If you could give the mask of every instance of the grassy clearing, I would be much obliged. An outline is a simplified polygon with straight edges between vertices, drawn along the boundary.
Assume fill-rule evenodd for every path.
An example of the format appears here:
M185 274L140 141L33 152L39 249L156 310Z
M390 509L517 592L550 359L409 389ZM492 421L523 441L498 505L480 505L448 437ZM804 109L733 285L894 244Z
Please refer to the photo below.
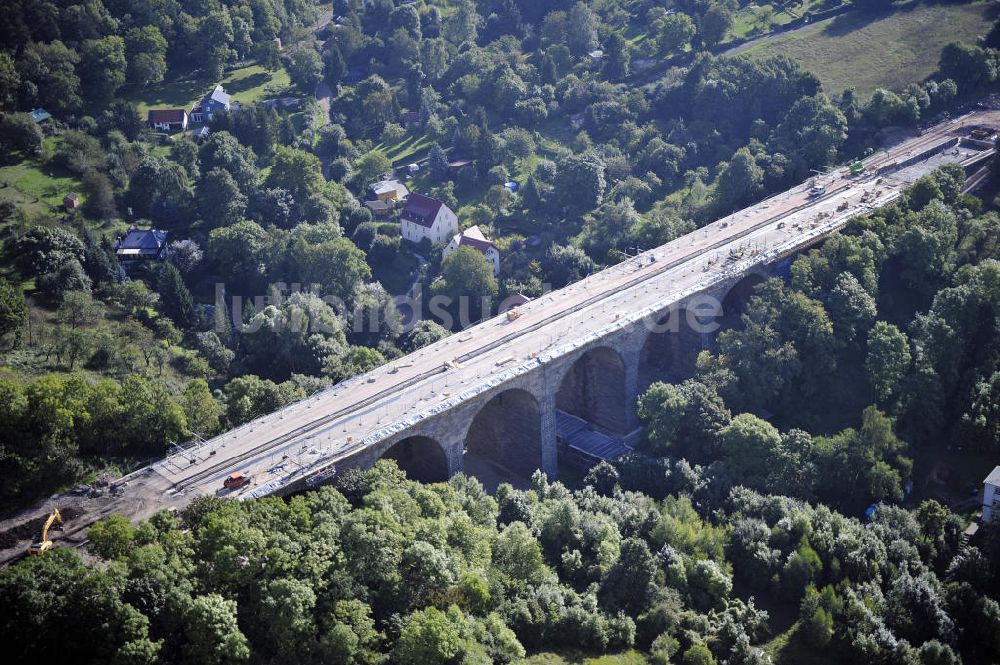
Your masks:
M772 6L773 14L765 23L758 18L757 5L749 5L735 14L733 23L727 35L726 41L745 38L753 33L762 35L771 32L775 27L785 25L795 19L792 15L777 7ZM768 6L763 3L760 7Z
M41 163L35 160L27 160L19 164L0 169L4 183L12 186L23 195L38 199L37 203L44 203L50 205L61 205L64 195L72 191L78 191L81 187L81 183L71 173L50 165Z
M775 637L763 646L764 651L771 657L775 665L798 665L802 663L808 663L812 665L836 665L842 661L837 657L827 651L817 651L809 646L799 632L799 624L795 623L789 629Z
M777 28L788 24L807 13L813 13L830 8L838 3L825 0L805 0L797 3L789 3L784 7L780 7L776 4L770 4L773 13L766 23L758 18L758 7L767 7L769 3L748 4L735 13L733 23L723 42L728 42L753 36L761 36L771 33Z
M941 48L951 41L975 42L976 37L987 32L998 11L997 3L985 2L963 5L931 5L912 2L898 6L891 14L875 17L857 12L851 12L819 22L809 27L749 47L744 53L753 57L784 55L818 76L828 94L836 94L851 87L865 95L878 87L900 90L910 83L921 81L936 71Z
M559 653L545 652L533 655L521 661L519 665L647 665L648 659L637 651L631 650L620 654L589 657L581 653Z
M393 164L397 165L404 162L417 155L423 157L423 153L427 151L433 142L433 138L429 135L425 133L420 135L408 134L398 143L390 146L380 143L374 146L374 150L384 151Z
M216 82L187 78L181 78L162 82L156 85L134 91L125 95L125 99L135 104L141 116L145 117L147 111L153 108L189 108L214 88ZM258 64L230 70L220 82L235 101L245 104L251 104L266 98L285 95L291 84L287 71L283 68L271 73Z
M80 192L81 183L72 173L53 165L46 164L36 158L27 158L16 164L0 167L0 200L8 200L13 202L32 216L37 215L51 214L61 205L64 197L71 192Z
M0 201L11 201L25 214L29 225L37 223L52 225L67 223L71 216L63 207L63 198L72 191L81 194L81 200L85 199L82 193L82 183L75 174L53 163L48 163L42 158L22 157L20 161L0 167ZM84 218L82 211L75 212L76 219L84 220L95 233L106 235L120 232L126 225L120 220L101 222ZM57 147L58 139L49 137L45 141L44 154L52 154ZM0 273L10 274L10 266L0 266Z

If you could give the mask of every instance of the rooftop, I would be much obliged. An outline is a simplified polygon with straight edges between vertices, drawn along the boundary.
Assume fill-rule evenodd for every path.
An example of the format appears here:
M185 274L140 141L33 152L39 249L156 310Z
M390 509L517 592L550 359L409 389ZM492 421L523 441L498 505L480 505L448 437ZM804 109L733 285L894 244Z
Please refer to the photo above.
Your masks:
M369 200L365 201L366 206L373 211L384 211L389 210L394 207L392 201L386 201L379 199Z
M41 108L36 108L29 113L29 115L34 122L39 123L51 118L51 114L45 110Z
M485 237L478 225L475 225L455 236L458 240L458 246L470 246L482 252L485 252L494 246L490 240Z
M379 195L395 191L401 196L405 196L410 192L398 179L389 179L377 182L370 185L370 189L377 195Z
M400 218L405 221L409 221L428 228L432 227L440 209L444 204L440 201L435 199L421 194L413 193L409 197Z
M1000 487L1000 465L997 465L984 480L984 484L989 484Z
M147 122L152 123L168 123L172 124L179 123L183 123L185 114L185 109L154 109L147 112Z
M223 85L219 84L213 91L213 92L206 96L205 100L206 102L210 100L217 102L223 105L228 105L230 102L230 95L224 91Z
M151 229L149 230L131 229L118 242L116 248L117 253L121 255L155 255L159 253L166 241L167 231Z

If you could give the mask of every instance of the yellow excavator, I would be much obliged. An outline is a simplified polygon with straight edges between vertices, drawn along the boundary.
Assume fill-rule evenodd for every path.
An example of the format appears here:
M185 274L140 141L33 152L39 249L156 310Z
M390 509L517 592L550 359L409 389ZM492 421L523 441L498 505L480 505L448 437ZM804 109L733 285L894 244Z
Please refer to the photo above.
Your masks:
M29 555L40 555L47 551L53 547L53 543L48 537L49 530L56 521L62 526L63 520L58 508L52 510L52 512L44 524L41 534L41 539L31 544L28 550Z

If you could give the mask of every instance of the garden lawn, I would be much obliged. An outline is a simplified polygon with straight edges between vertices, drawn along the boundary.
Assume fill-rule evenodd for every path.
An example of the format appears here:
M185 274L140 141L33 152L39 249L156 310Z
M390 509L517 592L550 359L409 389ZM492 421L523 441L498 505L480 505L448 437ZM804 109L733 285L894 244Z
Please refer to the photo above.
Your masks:
M220 82L235 101L248 105L270 97L287 96L296 95L297 91L290 91L291 83L288 73L283 67L276 71L270 72L260 65L250 65L231 70L218 82L186 78L166 80L158 84L135 90L125 95L125 99L135 104L141 116L145 118L147 111L153 108L183 108L188 110L199 100L212 90Z
M755 36L762 36L771 33L776 29L789 23L807 13L813 13L834 7L838 3L825 0L806 0L797 3L791 2L780 8L777 3L760 2L755 4L748 4L734 13L732 25L723 43L746 38L756 31ZM767 25L762 26L757 18L756 9L768 5L772 7L773 13Z
M50 214L54 208L62 205L63 197L72 192L80 193L81 183L72 173L56 166L47 164L33 158L27 158L16 164L0 167L0 200L10 200L29 213L38 214Z
M424 154L430 147L433 142L432 137L426 133L418 135L409 133L401 140L395 144L390 146L380 143L374 146L374 150L378 150L383 151L394 165L398 165L414 161L416 155L420 160L425 156Z
M934 5L912 2L896 6L891 14L877 16L853 11L751 46L742 52L752 57L785 55L819 77L826 92L832 95L852 87L859 93L867 94L880 87L898 91L911 83L923 81L937 70L941 50L949 41L975 43L977 37L987 32L998 13L997 3L986 2L958 5L945 4Z

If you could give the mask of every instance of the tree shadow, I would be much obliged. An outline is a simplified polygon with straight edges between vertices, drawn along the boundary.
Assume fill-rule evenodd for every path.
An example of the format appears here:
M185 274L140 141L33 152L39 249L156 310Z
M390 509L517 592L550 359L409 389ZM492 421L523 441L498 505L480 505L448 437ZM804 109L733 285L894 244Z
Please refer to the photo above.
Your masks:
M886 18L894 14L905 13L913 11L922 5L931 3L924 3L919 0L914 0L904 4L898 4L883 8L864 10L853 10L837 16L823 29L822 34L831 37L843 36L865 27L870 24ZM949 3L942 2L933 4L957 4L953 2Z
M246 75L238 78L232 79L225 84L227 91L231 94L237 94L263 85L271 81L272 78L270 74L262 72Z

